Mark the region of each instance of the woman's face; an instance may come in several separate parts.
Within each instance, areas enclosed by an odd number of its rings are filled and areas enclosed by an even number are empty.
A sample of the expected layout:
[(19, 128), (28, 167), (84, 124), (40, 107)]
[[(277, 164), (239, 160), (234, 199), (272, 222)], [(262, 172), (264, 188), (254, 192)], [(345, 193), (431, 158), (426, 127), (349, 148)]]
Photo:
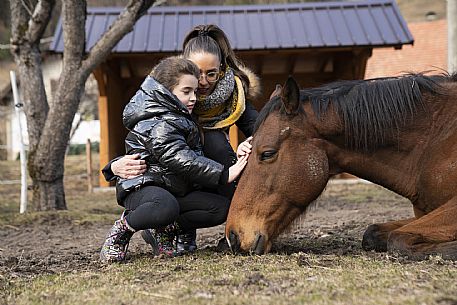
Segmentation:
[[(216, 72), (218, 74), (220, 71), (220, 65), (221, 63), (219, 59), (216, 55), (204, 52), (200, 53), (193, 53), (187, 58), (196, 64), (199, 67), (201, 75), (198, 84), (198, 89), (197, 94), (200, 96), (206, 96), (210, 94), (214, 89), (217, 83), (217, 78), (215, 81), (211, 81), (211, 77), (207, 75), (214, 76)], [(207, 80), (210, 79), (210, 81)]]

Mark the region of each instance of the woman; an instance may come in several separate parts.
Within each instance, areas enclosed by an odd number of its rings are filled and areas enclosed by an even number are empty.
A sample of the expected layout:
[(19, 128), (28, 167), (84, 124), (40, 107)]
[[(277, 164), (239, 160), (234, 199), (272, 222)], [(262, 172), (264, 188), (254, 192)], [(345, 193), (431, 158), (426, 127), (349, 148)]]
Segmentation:
[[(228, 133), (229, 127), (235, 124), (248, 137), (252, 136), (254, 126), (258, 113), (248, 100), (255, 98), (259, 91), (259, 83), (257, 77), (242, 65), (236, 57), (225, 33), (218, 27), (214, 25), (198, 25), (185, 38), (183, 44), (183, 56), (194, 62), (200, 69), (200, 76), (197, 94), (198, 98), (194, 111), (204, 131), (204, 152), (206, 156), (228, 167), (236, 162), (237, 157), (230, 144)], [(236, 182), (218, 187), (218, 193), (231, 199), (235, 190)]]
[[(198, 99), (194, 109), (194, 113), (204, 132), (204, 155), (222, 164), (227, 168), (236, 163), (237, 155), (233, 150), (229, 142), (228, 131), (229, 127), (235, 124), (244, 134), (248, 139), (239, 146), (238, 155), (243, 155), (250, 152), (250, 139), (258, 113), (249, 101), (257, 97), (260, 92), (259, 79), (237, 59), (226, 35), (217, 25), (198, 25), (189, 32), (183, 41), (183, 56), (194, 62), (200, 70), (200, 77), (198, 81)], [(112, 180), (117, 176), (124, 178), (132, 178), (143, 173), (146, 169), (145, 161), (140, 159), (139, 155), (128, 155), (110, 162), (102, 171), (108, 181)], [(218, 186), (216, 192), (230, 199), (233, 197), (237, 180), (229, 184)], [(195, 248), (195, 234), (180, 236), (182, 242), (188, 247)]]

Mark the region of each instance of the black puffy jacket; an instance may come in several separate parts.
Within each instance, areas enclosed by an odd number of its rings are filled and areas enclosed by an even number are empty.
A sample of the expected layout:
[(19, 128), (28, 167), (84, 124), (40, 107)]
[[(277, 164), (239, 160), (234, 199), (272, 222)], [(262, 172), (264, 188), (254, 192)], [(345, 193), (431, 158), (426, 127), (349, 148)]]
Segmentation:
[(129, 192), (139, 188), (144, 185), (156, 185), (166, 189), (176, 196), (181, 196), (202, 186), (214, 187), (228, 182), (228, 172), (223, 165), (203, 156), (202, 147), (199, 130), (196, 123), (184, 105), (168, 90), (154, 79), (148, 76), (134, 96), (126, 106), (123, 113), (123, 122), (129, 132), (125, 140), (126, 154), (140, 154), (140, 158), (146, 160), (147, 170), (143, 175), (130, 179), (117, 178), (116, 188), (118, 202), (121, 204)]

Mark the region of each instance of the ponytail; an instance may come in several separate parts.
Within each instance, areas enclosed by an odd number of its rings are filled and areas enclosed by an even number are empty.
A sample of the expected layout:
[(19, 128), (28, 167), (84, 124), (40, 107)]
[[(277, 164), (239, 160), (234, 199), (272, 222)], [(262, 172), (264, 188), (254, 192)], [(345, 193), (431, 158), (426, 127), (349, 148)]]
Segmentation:
[(185, 36), (183, 44), (183, 55), (187, 58), (193, 53), (203, 52), (212, 54), (218, 57), (221, 63), (221, 70), (224, 70), (227, 65), (233, 70), (234, 74), (240, 78), (246, 91), (249, 87), (249, 78), (240, 68), (245, 67), (237, 58), (225, 33), (217, 25), (197, 25)]

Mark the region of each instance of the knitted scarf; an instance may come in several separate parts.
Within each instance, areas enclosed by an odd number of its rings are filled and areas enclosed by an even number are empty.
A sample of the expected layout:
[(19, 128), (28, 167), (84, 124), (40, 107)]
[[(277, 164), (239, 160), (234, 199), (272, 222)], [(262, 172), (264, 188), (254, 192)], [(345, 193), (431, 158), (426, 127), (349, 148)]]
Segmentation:
[(207, 96), (200, 96), (193, 111), (198, 117), (198, 120), (203, 129), (220, 129), (229, 127), (237, 121), (245, 110), (245, 98), (244, 91), (241, 80), (237, 77), (229, 67), (227, 67), (222, 77), (218, 81), (212, 93)]

